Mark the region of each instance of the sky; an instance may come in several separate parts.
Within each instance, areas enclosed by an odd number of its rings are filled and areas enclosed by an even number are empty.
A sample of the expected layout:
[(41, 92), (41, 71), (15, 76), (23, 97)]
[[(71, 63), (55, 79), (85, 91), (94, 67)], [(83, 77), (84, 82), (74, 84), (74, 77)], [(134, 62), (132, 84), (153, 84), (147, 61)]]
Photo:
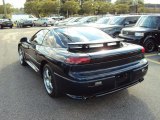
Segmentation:
[[(24, 7), (25, 0), (5, 0), (5, 3), (9, 3), (13, 5), (15, 8), (19, 8)], [(160, 4), (160, 0), (144, 0), (145, 3), (154, 3), (152, 4), (156, 3)], [(2, 0), (0, 0), (0, 4), (2, 4)], [(112, 0), (112, 2), (115, 2), (117, 0)]]

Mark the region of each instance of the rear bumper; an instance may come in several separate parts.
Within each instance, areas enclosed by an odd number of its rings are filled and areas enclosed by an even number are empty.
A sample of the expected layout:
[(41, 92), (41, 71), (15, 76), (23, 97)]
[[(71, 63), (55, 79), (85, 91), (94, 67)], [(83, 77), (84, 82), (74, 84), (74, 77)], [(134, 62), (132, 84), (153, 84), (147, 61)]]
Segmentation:
[(90, 81), (84, 81), (82, 82), (69, 79), (60, 75), (56, 73), (55, 74), (56, 79), (61, 87), (62, 90), (67, 94), (72, 97), (78, 98), (83, 97), (100, 96), (104, 95), (121, 90), (138, 83), (142, 81), (143, 81), (143, 77), (144, 77), (148, 70), (148, 63), (144, 65), (143, 66), (132, 69), (118, 73), (117, 73), (113, 75), (108, 76), (105, 78), (98, 79)]
[(3, 27), (10, 27), (14, 25), (11, 23), (5, 23), (7, 24), (2, 24)]
[(140, 82), (141, 82), (145, 79), (141, 79), (138, 81), (136, 81), (126, 85), (122, 87), (117, 88), (109, 91), (105, 91), (97, 93), (87, 96), (79, 96), (75, 95), (67, 94), (66, 95), (74, 99), (86, 99), (91, 98), (104, 96), (112, 93), (117, 92), (121, 90), (126, 89), (139, 83)]

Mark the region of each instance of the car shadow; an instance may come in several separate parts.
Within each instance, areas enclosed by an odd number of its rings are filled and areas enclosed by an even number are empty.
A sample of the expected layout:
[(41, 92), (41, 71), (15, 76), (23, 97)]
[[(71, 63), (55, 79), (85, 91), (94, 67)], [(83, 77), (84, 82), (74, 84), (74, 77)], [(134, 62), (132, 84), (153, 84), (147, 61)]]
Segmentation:
[[(59, 97), (54, 99), (48, 96), (44, 89), (43, 82), (39, 74), (35, 72), (28, 66), (24, 67), (20, 65), (18, 61), (3, 68), (0, 72), (0, 88), (1, 102), (6, 101), (5, 105), (1, 105), (2, 108), (10, 105), (9, 109), (14, 110), (16, 105), (16, 111), (19, 111), (23, 116), (28, 115), (22, 112), (26, 112), (35, 111), (32, 113), (37, 114), (41, 113), (41, 115), (33, 117), (40, 117), (43, 119), (51, 118), (53, 119), (55, 115), (60, 118), (63, 116), (67, 119), (71, 118), (74, 119), (92, 119), (90, 118), (101, 120), (113, 120), (117, 119), (126, 120), (153, 120), (156, 118), (152, 112), (145, 101), (141, 100), (140, 97), (130, 93), (128, 90), (124, 90), (111, 94), (102, 97), (85, 100), (75, 100), (70, 98), (66, 96)], [(25, 108), (25, 111), (21, 110)]]

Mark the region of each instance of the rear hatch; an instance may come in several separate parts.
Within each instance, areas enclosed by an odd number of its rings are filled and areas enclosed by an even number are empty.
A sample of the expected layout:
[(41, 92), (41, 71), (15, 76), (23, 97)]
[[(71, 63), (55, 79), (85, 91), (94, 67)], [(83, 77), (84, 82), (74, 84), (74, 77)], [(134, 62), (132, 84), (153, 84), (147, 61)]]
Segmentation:
[(3, 23), (5, 25), (12, 25), (12, 21), (8, 20), (4, 20)]
[[(81, 63), (71, 64), (69, 73), (71, 77), (77, 78), (82, 80), (87, 78), (87, 80), (94, 79), (95, 79), (101, 76), (102, 77), (106, 77), (107, 75), (107, 73), (111, 73), (116, 70), (126, 68), (133, 65), (138, 64), (138, 61), (144, 58), (144, 54), (143, 56), (142, 51), (143, 48), (137, 45), (133, 45), (126, 43), (120, 42), (122, 41), (116, 40), (118, 41), (106, 42), (108, 43), (86, 44), (82, 44), (74, 43), (76, 44), (71, 44), (68, 50), (70, 51), (71, 55), (70, 57), (74, 57), (83, 58), (84, 61)], [(86, 59), (86, 63), (85, 61)]]

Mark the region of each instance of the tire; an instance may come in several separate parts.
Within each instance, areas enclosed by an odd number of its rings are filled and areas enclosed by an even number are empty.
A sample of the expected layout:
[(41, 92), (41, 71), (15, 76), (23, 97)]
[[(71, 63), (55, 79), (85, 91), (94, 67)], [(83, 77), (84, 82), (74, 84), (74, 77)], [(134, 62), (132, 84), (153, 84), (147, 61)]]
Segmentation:
[(13, 27), (13, 25), (9, 27), (12, 29)]
[(49, 25), (46, 23), (44, 23), (44, 26), (47, 27)]
[(152, 38), (148, 38), (144, 43), (144, 45), (143, 45), (145, 49), (146, 52), (149, 53), (154, 51), (156, 47), (156, 45), (153, 39)]
[(0, 29), (3, 29), (3, 27), (4, 26), (0, 25)]
[(20, 28), (23, 28), (24, 27), (23, 24), (20, 24)]
[(23, 25), (19, 24), (19, 28), (22, 28), (22, 26)]
[(55, 98), (61, 95), (61, 93), (58, 85), (55, 79), (54, 73), (52, 69), (49, 64), (46, 64), (43, 68), (42, 74), (44, 83), (44, 88), (45, 86), (46, 91), (48, 94), (50, 96), (54, 98)]
[(19, 47), (18, 51), (19, 55), (19, 59), (20, 63), (22, 66), (26, 66), (28, 64), (25, 62), (24, 51), (23, 52), (22, 47)]

